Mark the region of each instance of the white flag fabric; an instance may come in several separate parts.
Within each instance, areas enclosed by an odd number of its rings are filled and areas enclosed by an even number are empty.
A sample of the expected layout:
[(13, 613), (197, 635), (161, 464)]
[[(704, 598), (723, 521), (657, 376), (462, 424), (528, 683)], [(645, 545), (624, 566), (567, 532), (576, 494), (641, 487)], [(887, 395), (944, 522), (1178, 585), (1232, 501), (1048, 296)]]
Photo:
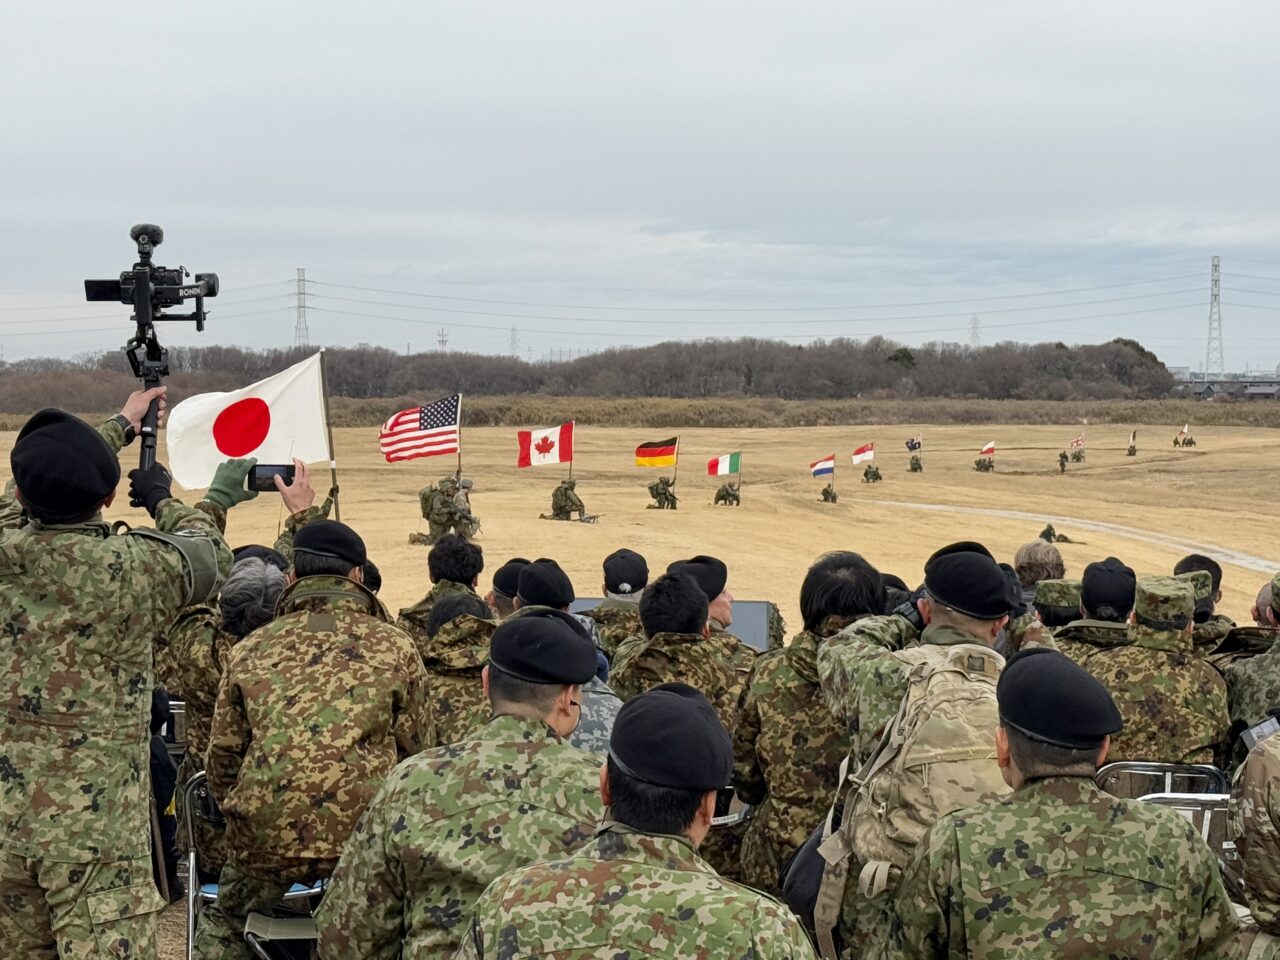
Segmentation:
[(273, 376), (236, 391), (200, 394), (187, 398), (172, 408), (166, 419), (167, 464), (178, 484), (188, 489), (208, 487), (219, 464), (234, 457), (255, 457), (259, 463), (288, 464), (294, 457), (308, 463), (330, 460), (330, 456), (324, 412), (325, 407), (321, 371), (321, 357), (319, 353)]

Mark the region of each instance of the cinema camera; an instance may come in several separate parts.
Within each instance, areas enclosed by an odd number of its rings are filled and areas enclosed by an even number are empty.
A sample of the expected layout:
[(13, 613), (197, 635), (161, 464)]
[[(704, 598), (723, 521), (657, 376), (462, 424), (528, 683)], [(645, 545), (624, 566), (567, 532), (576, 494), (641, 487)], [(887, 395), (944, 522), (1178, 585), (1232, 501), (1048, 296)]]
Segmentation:
[[(87, 301), (109, 301), (132, 305), (136, 332), (124, 348), (134, 375), (142, 381), (144, 389), (159, 386), (169, 374), (168, 351), (159, 343), (154, 325), (158, 321), (194, 321), (197, 331), (203, 331), (206, 318), (204, 298), (217, 296), (219, 289), (218, 276), (212, 273), (194, 274), (194, 282), (183, 282), (190, 275), (184, 266), (173, 269), (151, 263), (154, 249), (163, 242), (163, 230), (154, 224), (138, 224), (131, 229), (130, 236), (137, 244), (139, 259), (130, 270), (121, 272), (118, 280), (84, 280)], [(155, 463), (158, 417), (158, 401), (153, 400), (142, 422), (140, 467), (144, 469)], [(164, 313), (165, 308), (175, 307), (192, 298), (196, 301), (193, 312), (185, 314)]]

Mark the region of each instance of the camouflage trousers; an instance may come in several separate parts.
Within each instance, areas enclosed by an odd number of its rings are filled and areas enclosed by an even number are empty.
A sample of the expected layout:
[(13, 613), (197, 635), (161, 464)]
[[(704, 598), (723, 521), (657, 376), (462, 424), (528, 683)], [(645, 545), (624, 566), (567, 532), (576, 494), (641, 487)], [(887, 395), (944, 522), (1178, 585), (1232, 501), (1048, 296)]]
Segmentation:
[(205, 908), (198, 922), (192, 953), (195, 960), (253, 960), (253, 954), (244, 938), (244, 927), (250, 913), (272, 914), (280, 905), (283, 897), (295, 881), (291, 879), (263, 879), (247, 875), (240, 870), (234, 861), (229, 861), (223, 868), (220, 876), (217, 900)]
[(165, 904), (156, 887), (149, 858), (101, 863), (66, 863), (38, 860), (0, 853), (0, 955), (27, 960), (155, 960), (157, 955), (156, 916)]

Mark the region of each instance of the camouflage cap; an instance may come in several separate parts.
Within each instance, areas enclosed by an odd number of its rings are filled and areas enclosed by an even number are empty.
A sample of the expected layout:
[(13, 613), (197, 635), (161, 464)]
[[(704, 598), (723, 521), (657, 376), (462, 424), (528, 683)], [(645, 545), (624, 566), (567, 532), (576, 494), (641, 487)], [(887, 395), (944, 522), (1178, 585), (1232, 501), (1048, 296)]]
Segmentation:
[(460, 486), (465, 489), (469, 489), (473, 488), (474, 484), (473, 480), (469, 478), (463, 478), (460, 482)]
[(1192, 621), (1195, 607), (1195, 595), (1193, 586), (1184, 578), (1166, 576), (1143, 577), (1137, 581), (1135, 597), (1134, 614), (1141, 624), (1158, 629), (1184, 630)]
[(1053, 606), (1078, 608), (1081, 601), (1081, 581), (1065, 579), (1040, 580), (1036, 585), (1033, 603), (1038, 606)]
[(1212, 576), (1208, 571), (1196, 570), (1175, 575), (1175, 579), (1183, 580), (1189, 582), (1193, 587), (1197, 604), (1210, 598), (1213, 592)]

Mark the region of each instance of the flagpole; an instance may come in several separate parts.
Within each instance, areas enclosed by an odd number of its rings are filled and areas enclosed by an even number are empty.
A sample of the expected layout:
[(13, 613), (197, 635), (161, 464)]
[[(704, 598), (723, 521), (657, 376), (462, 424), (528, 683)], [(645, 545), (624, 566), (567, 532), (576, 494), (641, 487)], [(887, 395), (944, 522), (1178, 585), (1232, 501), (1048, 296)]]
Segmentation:
[(322, 347), (320, 351), (320, 365), (321, 381), (328, 443), (332, 485), (334, 490), (333, 506), (335, 519), (341, 521), (339, 491), (329, 400), (326, 369), (326, 350)]
[(462, 477), (462, 457), (461, 452), (462, 448), (461, 439), (461, 403), (462, 397), (460, 393), (458, 396), (457, 421), (457, 466), (456, 477), (460, 484)]
[(677, 435), (675, 450), (675, 461), (673, 464), (672, 485), (674, 485), (676, 481), (678, 473), (678, 459), (679, 437)]
[(739, 504), (741, 499), (742, 481), (742, 456), (739, 452), (738, 489)]

